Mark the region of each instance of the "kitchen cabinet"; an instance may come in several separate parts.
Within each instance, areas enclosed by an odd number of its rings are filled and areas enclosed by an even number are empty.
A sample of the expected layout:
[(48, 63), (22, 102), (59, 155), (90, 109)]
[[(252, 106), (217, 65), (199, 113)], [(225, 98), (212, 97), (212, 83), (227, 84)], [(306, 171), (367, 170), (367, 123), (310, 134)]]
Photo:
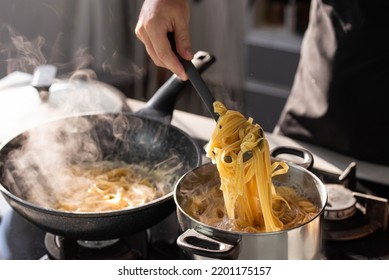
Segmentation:
[(275, 0), (257, 0), (253, 2), (249, 17), (247, 24), (246, 33), (244, 42), (245, 46), (245, 81), (244, 85), (245, 107), (245, 115), (252, 117), (267, 131), (273, 131), (290, 91), (299, 60), (302, 35), (306, 27), (309, 1), (295, 1), (291, 0), (287, 1)]

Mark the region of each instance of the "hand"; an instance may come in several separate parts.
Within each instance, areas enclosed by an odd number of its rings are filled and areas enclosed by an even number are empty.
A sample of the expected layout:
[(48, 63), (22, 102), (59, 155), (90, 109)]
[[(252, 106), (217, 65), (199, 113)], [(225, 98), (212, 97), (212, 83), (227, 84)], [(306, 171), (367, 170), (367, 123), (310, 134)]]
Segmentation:
[(143, 4), (135, 30), (136, 35), (144, 44), (148, 54), (156, 65), (170, 70), (182, 79), (187, 81), (187, 77), (184, 68), (172, 50), (167, 35), (168, 32), (173, 32), (175, 36), (176, 50), (181, 57), (190, 61), (193, 57), (190, 38), (189, 29), (190, 10), (188, 0), (145, 0)]

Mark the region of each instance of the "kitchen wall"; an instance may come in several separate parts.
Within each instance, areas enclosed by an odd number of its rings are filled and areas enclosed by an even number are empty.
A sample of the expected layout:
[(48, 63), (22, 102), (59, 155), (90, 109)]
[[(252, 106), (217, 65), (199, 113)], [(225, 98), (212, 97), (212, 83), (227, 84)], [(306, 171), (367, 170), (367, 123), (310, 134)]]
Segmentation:
[(191, 30), (194, 50), (199, 49), (208, 51), (216, 56), (216, 63), (203, 75), (216, 98), (225, 103), (228, 107), (236, 109), (243, 110), (244, 106), (243, 86), (244, 82), (244, 56), (245, 58), (244, 40), (246, 29), (246, 20), (249, 7), (249, 1), (223, 0), (216, 0), (208, 1), (205, 0), (192, 3)]
[(143, 63), (144, 53), (140, 43), (136, 41), (132, 30), (136, 17), (130, 15), (135, 13), (140, 9), (141, 1), (107, 0), (0, 0), (0, 73), (1, 77), (15, 70), (31, 72), (35, 66), (45, 63), (52, 63), (58, 66), (60, 75), (67, 75), (78, 69), (87, 68), (94, 70), (102, 80), (115, 84), (128, 91), (134, 80), (140, 79), (144, 72), (137, 65)]

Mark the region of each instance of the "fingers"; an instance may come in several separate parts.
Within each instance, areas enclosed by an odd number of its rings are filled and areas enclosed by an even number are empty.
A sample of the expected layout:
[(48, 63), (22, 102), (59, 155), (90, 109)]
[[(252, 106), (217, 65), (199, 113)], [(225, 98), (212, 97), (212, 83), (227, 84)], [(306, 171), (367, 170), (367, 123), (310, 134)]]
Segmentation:
[[(172, 50), (170, 43), (167, 36), (167, 32), (159, 32), (155, 29), (147, 33), (145, 30), (138, 30), (137, 34), (138, 38), (142, 41), (145, 46), (147, 52), (153, 61), (157, 66), (166, 68), (170, 70), (183, 80), (187, 80), (188, 79), (183, 66), (177, 57)], [(194, 56), (186, 50), (182, 51), (182, 46), (180, 52), (177, 50), (182, 57), (186, 59), (190, 59)]]
[(186, 1), (178, 0), (163, 0), (149, 1), (145, 0), (135, 30), (136, 36), (141, 40), (145, 47), (148, 54), (157, 66), (166, 68), (170, 70), (182, 79), (186, 81), (187, 77), (183, 66), (172, 50), (169, 40), (167, 36), (168, 32), (174, 32), (175, 36), (177, 53), (183, 58), (189, 60), (193, 59), (189, 31), (189, 9)]
[(191, 45), (189, 30), (189, 26), (187, 25), (183, 25), (185, 26), (177, 26), (175, 32), (175, 37), (176, 49), (179, 55), (183, 58), (187, 60), (191, 60), (193, 59), (193, 55)]
[(136, 34), (138, 38), (145, 46), (147, 52), (153, 61), (157, 66), (167, 68), (167, 67), (163, 62), (163, 61), (159, 59), (158, 55), (156, 53), (153, 45), (149, 38), (148, 34), (141, 30), (137, 30)]
[(176, 55), (173, 51), (169, 40), (167, 36), (167, 32), (163, 33), (156, 32), (153, 30), (148, 33), (149, 38), (153, 45), (154, 51), (156, 55), (163, 65), (174, 73), (182, 79), (186, 80), (187, 78), (185, 71), (183, 66)]

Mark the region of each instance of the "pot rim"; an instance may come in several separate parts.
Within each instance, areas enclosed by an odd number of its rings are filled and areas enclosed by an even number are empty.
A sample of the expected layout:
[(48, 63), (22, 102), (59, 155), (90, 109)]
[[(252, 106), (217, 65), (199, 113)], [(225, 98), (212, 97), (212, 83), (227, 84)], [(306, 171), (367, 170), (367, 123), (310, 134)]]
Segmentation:
[(328, 199), (328, 195), (325, 189), (324, 183), (314, 174), (310, 171), (300, 166), (291, 163), (287, 163), (289, 168), (293, 168), (301, 171), (306, 173), (312, 177), (316, 184), (315, 185), (321, 187), (322, 191), (319, 190), (320, 197), (322, 204), (319, 212), (313, 217), (309, 220), (294, 227), (277, 231), (265, 232), (244, 232), (228, 230), (223, 229), (213, 226), (204, 223), (197, 220), (190, 215), (183, 209), (178, 201), (177, 194), (181, 181), (189, 174), (200, 168), (210, 165), (215, 166), (212, 162), (206, 163), (191, 169), (181, 176), (175, 184), (173, 197), (178, 211), (179, 211), (183, 214), (189, 219), (197, 225), (193, 227), (196, 231), (197, 228), (207, 228), (220, 233), (225, 234), (230, 234), (244, 236), (265, 236), (286, 233), (300, 228), (322, 216)]

